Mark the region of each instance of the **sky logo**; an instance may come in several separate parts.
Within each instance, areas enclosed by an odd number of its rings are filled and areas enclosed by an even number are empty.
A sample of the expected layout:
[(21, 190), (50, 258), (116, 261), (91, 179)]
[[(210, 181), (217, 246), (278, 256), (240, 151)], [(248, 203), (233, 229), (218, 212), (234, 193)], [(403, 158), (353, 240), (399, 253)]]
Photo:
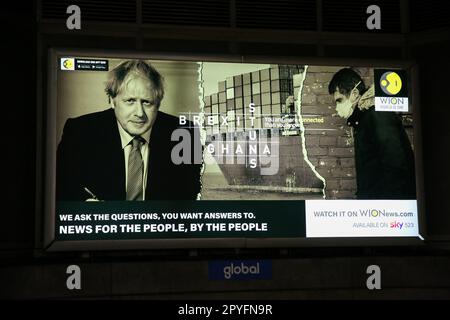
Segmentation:
[(263, 260), (227, 260), (223, 261), (210, 261), (208, 267), (209, 280), (267, 280), (272, 278), (272, 266), (271, 261)]
[(399, 222), (395, 221), (390, 223), (390, 228), (395, 228), (402, 229), (404, 225), (404, 223), (403, 222)]

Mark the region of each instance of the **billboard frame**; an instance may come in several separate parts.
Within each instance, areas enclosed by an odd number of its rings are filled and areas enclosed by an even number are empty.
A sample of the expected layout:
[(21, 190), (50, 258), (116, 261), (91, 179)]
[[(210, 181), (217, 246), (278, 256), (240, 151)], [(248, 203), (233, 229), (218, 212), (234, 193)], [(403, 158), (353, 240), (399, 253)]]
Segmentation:
[(43, 86), (47, 91), (47, 98), (44, 104), (38, 107), (37, 140), (37, 163), (44, 163), (43, 173), (37, 172), (37, 195), (43, 198), (42, 206), (37, 206), (36, 215), (36, 221), (43, 221), (43, 226), (35, 228), (41, 232), (38, 237), (43, 240), (42, 247), (44, 251), (91, 251), (139, 249), (166, 249), (233, 248), (263, 248), (316, 247), (408, 246), (424, 245), (423, 241), (416, 237), (361, 237), (339, 238), (220, 238), (113, 240), (55, 241), (55, 214), (56, 138), (57, 80), (57, 73), (59, 66), (59, 57), (80, 57), (130, 59), (165, 60), (217, 62), (240, 63), (287, 64), (299, 64), (329, 66), (346, 65), (365, 67), (396, 68), (406, 69), (410, 77), (410, 84), (409, 88), (413, 104), (413, 122), (416, 189), (418, 209), (419, 233), (422, 237), (426, 234), (422, 144), (420, 113), (419, 71), (417, 63), (411, 60), (393, 60), (304, 57), (273, 57), (261, 55), (234, 55), (230, 54), (222, 55), (200, 54), (155, 53), (150, 52), (88, 49), (49, 48), (48, 53), (47, 68), (43, 67), (47, 72), (47, 85)]

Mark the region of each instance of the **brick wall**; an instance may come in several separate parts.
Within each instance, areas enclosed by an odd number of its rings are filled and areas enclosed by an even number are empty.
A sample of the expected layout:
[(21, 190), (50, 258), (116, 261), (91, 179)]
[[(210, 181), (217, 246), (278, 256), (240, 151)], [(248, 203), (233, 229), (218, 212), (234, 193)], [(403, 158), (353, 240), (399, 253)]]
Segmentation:
[[(323, 123), (305, 123), (305, 139), (309, 158), (313, 163), (317, 163), (316, 169), (321, 176), (325, 178), (327, 186), (326, 191), (327, 198), (335, 199), (346, 198), (353, 198), (356, 191), (356, 178), (354, 158), (353, 140), (351, 134), (351, 129), (346, 124), (346, 120), (339, 117), (336, 114), (334, 102), (332, 97), (328, 92), (328, 86), (331, 79), (335, 73), (343, 67), (328, 67), (310, 66), (307, 70), (306, 77), (303, 86), (301, 115), (306, 118), (311, 117), (323, 118)], [(359, 71), (366, 85), (369, 86), (373, 78), (373, 70), (366, 68), (360, 68)]]
[[(332, 96), (328, 92), (328, 86), (333, 75), (343, 67), (310, 66), (307, 71), (302, 94), (302, 116), (306, 118), (315, 116), (323, 118), (323, 123), (305, 124), (305, 137), (309, 159), (317, 165), (316, 169), (326, 180), (327, 186), (326, 191), (327, 197), (332, 199), (353, 198), (356, 191), (356, 178), (353, 142), (351, 130), (346, 124), (346, 120), (337, 116)], [(355, 68), (360, 74), (367, 88), (373, 84), (373, 68)], [(413, 142), (412, 116), (408, 114), (403, 116), (403, 124), (412, 144)]]
[[(345, 119), (340, 118), (336, 113), (333, 97), (328, 93), (328, 86), (331, 79), (336, 72), (345, 67), (309, 66), (307, 70), (301, 93), (301, 114), (305, 130), (305, 139), (307, 158), (317, 171), (326, 181), (326, 197), (332, 199), (350, 199), (355, 197), (356, 187), (356, 178), (352, 132)], [(229, 78), (218, 84), (219, 92), (205, 98), (205, 114), (231, 114), (231, 120), (241, 114), (247, 116), (245, 106), (252, 101), (256, 106), (256, 116), (261, 118), (265, 115), (279, 116), (281, 112), (288, 112), (284, 103), (288, 95), (294, 95), (296, 103), (304, 74), (304, 66), (275, 66), (270, 68)], [(252, 169), (245, 165), (227, 164), (219, 165), (229, 185), (240, 185), (285, 186), (295, 177), (293, 187), (323, 189), (323, 183), (315, 174), (304, 158), (300, 132), (298, 129), (292, 136), (279, 136), (279, 169), (277, 175), (261, 176), (259, 167)], [(250, 127), (246, 120), (242, 124), (222, 127), (218, 118), (212, 126), (207, 126), (208, 140), (223, 139), (225, 132), (232, 133), (238, 136), (237, 140), (245, 140), (249, 131), (261, 128), (267, 130), (263, 119)], [(373, 84), (373, 68), (357, 68), (367, 88)], [(411, 114), (402, 116), (404, 125), (411, 142), (413, 142)]]

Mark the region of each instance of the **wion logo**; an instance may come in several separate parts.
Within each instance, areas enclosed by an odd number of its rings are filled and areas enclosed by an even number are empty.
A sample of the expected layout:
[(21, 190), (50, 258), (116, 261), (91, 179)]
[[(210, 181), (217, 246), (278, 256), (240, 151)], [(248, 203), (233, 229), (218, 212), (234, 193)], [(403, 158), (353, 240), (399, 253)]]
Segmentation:
[(374, 69), (375, 82), (375, 111), (408, 112), (409, 101), (407, 91), (407, 79), (405, 70), (395, 70)]
[(389, 71), (384, 73), (381, 77), (380, 82), (380, 86), (382, 90), (385, 94), (390, 95), (390, 96), (398, 94), (401, 90), (402, 86), (402, 81), (400, 77), (396, 72), (392, 71)]
[(61, 58), (60, 63), (61, 70), (68, 70), (72, 71), (75, 70), (75, 59), (73, 58)]

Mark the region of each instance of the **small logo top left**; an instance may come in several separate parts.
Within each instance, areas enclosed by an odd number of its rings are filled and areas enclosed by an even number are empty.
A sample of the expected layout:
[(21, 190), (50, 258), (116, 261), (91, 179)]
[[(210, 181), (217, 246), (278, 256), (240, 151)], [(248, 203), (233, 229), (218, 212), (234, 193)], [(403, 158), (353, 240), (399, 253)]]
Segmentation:
[(60, 66), (61, 70), (71, 70), (71, 71), (75, 70), (75, 59), (73, 58), (61, 58), (60, 62)]

